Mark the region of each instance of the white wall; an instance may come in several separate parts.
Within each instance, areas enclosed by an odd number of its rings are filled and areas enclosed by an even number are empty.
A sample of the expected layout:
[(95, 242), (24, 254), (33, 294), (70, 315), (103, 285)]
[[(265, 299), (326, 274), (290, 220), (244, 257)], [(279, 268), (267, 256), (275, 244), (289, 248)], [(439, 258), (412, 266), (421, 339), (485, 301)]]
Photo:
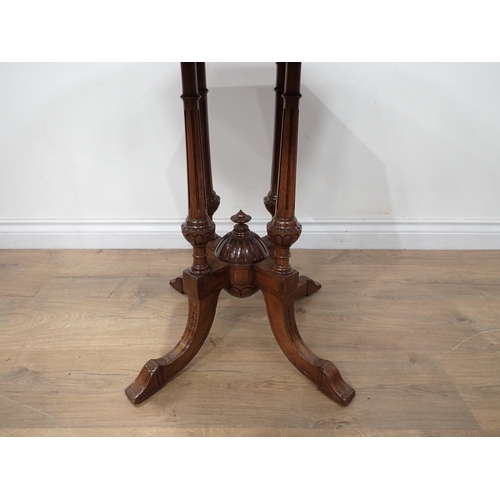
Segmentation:
[[(303, 63), (296, 214), (305, 229), (296, 247), (417, 248), (499, 248), (500, 187), (500, 63)], [(4, 63), (0, 65), (0, 247), (84, 247), (185, 246), (178, 225), (188, 212), (179, 63)], [(272, 142), (275, 64), (271, 63), (207, 63), (214, 186), (222, 201), (216, 219), (225, 220), (241, 208), (254, 217), (255, 228), (262, 232), (268, 216), (261, 201), (268, 191)], [(218, 224), (225, 230), (231, 224)]]

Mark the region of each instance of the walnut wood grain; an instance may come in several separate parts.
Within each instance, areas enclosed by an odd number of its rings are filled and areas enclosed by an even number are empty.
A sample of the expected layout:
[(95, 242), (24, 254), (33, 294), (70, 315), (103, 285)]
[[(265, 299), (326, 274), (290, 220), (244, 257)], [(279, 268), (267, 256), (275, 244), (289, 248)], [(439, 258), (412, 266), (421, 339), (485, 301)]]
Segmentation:
[(221, 238), (214, 252), (214, 257), (222, 261), (230, 264), (230, 273), (229, 284), (225, 289), (232, 295), (239, 298), (245, 298), (251, 296), (259, 290), (255, 283), (253, 269), (254, 264), (263, 260), (269, 256), (268, 250), (265, 244), (259, 236), (250, 230), (247, 224), (252, 218), (241, 210), (230, 218), (235, 224), (233, 230)]
[(355, 390), (345, 382), (336, 366), (330, 361), (319, 357), (308, 348), (300, 335), (295, 318), (295, 308), (294, 304), (299, 284), (299, 273), (295, 271), (285, 276), (277, 276), (273, 268), (274, 264), (272, 258), (255, 265), (257, 283), (262, 291), (265, 300), (268, 318), (274, 335), (278, 344), (286, 356), (299, 371), (315, 382), (319, 389), (332, 399), (346, 407), (355, 396)]
[(219, 295), (221, 290), (227, 284), (228, 274), (228, 266), (217, 264), (213, 266), (210, 274), (202, 276), (193, 275), (189, 270), (185, 271), (183, 277), (183, 291), (188, 296), (189, 307), (186, 327), (180, 340), (170, 352), (160, 358), (148, 360), (133, 383), (125, 391), (126, 395), (133, 404), (140, 404), (163, 387), (188, 365), (206, 340), (214, 319)]
[(296, 171), (297, 165), (297, 152), (299, 111), (301, 63), (286, 63), (285, 76), (285, 84), (283, 98), (283, 115), (276, 205), (274, 216), (267, 226), (267, 233), (269, 238), (275, 245), (273, 271), (278, 275), (285, 276), (293, 272), (290, 262), (290, 247), (297, 241), (300, 236), (302, 228), (295, 216)]
[(274, 128), (273, 145), (271, 171), (271, 181), (270, 190), (264, 199), (265, 206), (268, 212), (273, 216), (275, 211), (279, 171), (281, 156), (282, 125), (283, 119), (283, 98), (284, 86), (286, 63), (282, 62), (276, 62), (276, 85), (274, 89), (275, 93), (275, 105)]
[[(200, 98), (199, 102), (200, 124), (202, 151), (203, 167), (205, 186), (207, 209), (208, 214), (213, 220), (213, 216), (220, 204), (220, 198), (213, 189), (213, 183), (210, 146), (209, 129), (209, 124), (208, 101), (207, 96), (208, 92), (206, 76), (206, 70), (204, 61), (196, 63), (198, 91)], [(215, 231), (213, 239), (217, 238)]]
[(193, 246), (193, 263), (190, 271), (195, 275), (202, 275), (209, 272), (206, 248), (208, 242), (215, 238), (215, 226), (207, 209), (203, 149), (202, 147), (201, 126), (199, 105), (200, 97), (197, 81), (197, 63), (181, 63), (181, 71), (183, 92), (181, 97), (184, 105), (185, 136), (188, 182), (188, 215), (182, 226), (182, 232), (185, 238)]
[(186, 153), (188, 177), (188, 215), (182, 226), (183, 235), (193, 247), (193, 264), (182, 276), (172, 279), (169, 284), (179, 292), (187, 295), (189, 303), (188, 320), (183, 336), (174, 349), (164, 356), (147, 362), (136, 379), (126, 390), (127, 397), (135, 404), (143, 402), (176, 376), (192, 359), (204, 343), (214, 319), (218, 296), (223, 288), (237, 298), (247, 298), (262, 290), (272, 331), (281, 349), (296, 368), (317, 384), (318, 388), (332, 399), (345, 406), (353, 399), (355, 392), (344, 380), (333, 363), (314, 354), (301, 339), (295, 319), (294, 300), (316, 293), (322, 285), (307, 277), (300, 275), (290, 264), (290, 248), (300, 236), (301, 226), (295, 216), (297, 153), (301, 63), (277, 63), (274, 146), (270, 193), (265, 199), (266, 206), (273, 216), (267, 227), (267, 236), (263, 239), (251, 231), (247, 224), (252, 218), (241, 210), (230, 219), (236, 224), (232, 231), (222, 237), (216, 235), (212, 216), (219, 204), (219, 199), (213, 190), (209, 144), (206, 76), (204, 63), (181, 63), (186, 142)]

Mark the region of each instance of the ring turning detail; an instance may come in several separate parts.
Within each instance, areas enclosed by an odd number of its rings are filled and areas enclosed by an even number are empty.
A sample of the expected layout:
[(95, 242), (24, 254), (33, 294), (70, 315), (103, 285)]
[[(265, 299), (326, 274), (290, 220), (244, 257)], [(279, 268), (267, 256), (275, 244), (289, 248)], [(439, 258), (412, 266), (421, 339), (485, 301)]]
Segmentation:
[(297, 369), (316, 384), (321, 391), (333, 400), (345, 407), (355, 397), (355, 391), (342, 377), (337, 367), (330, 361), (319, 357), (308, 348), (300, 335), (295, 318), (295, 301), (319, 290), (321, 285), (306, 276), (300, 276), (290, 263), (290, 247), (300, 238), (301, 226), (295, 215), (296, 176), (300, 89), (301, 63), (277, 63), (275, 113), (271, 183), (270, 191), (263, 201), (272, 218), (267, 226), (267, 235), (262, 238), (249, 229), (250, 216), (241, 210), (230, 219), (236, 224), (232, 231), (222, 237), (216, 234), (213, 216), (221, 201), (213, 189), (209, 143), (207, 91), (205, 63), (181, 63), (182, 93), (184, 112), (188, 189), (188, 215), (181, 228), (185, 238), (192, 246), (192, 264), (181, 276), (171, 280), (170, 285), (188, 297), (188, 314), (185, 330), (176, 346), (163, 357), (149, 360), (139, 373), (136, 379), (124, 392), (133, 404), (140, 404), (163, 387), (186, 367), (204, 343), (212, 326), (220, 293), (223, 289), (237, 298), (249, 297), (258, 291), (262, 291), (271, 329), (281, 350)]

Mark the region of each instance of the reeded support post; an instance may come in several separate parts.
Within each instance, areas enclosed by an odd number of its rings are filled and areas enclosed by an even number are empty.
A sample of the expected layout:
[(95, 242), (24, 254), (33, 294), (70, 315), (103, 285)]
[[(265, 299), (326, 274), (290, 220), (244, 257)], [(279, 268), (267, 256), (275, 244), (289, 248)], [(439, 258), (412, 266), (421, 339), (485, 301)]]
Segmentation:
[(199, 276), (207, 273), (211, 270), (207, 260), (206, 244), (213, 239), (215, 232), (215, 226), (208, 213), (207, 208), (205, 180), (203, 165), (203, 154), (201, 138), (201, 130), (199, 104), (200, 96), (198, 89), (196, 63), (192, 62), (181, 63), (182, 85), (183, 89), (182, 98), (184, 105), (185, 133), (188, 183), (188, 216), (182, 226), (183, 235), (193, 247), (193, 261), (190, 271), (193, 275)]
[[(198, 92), (200, 95), (199, 107), (200, 113), (201, 137), (203, 157), (203, 162), (205, 181), (205, 187), (208, 214), (213, 220), (213, 216), (220, 204), (220, 198), (213, 189), (213, 184), (210, 147), (209, 129), (208, 106), (207, 96), (208, 92), (206, 77), (205, 62), (196, 62), (198, 86)], [(214, 239), (218, 236), (214, 234)]]
[(273, 216), (275, 212), (277, 190), (279, 170), (279, 166), (281, 154), (282, 126), (283, 114), (283, 98), (285, 74), (286, 63), (282, 62), (276, 62), (276, 85), (274, 89), (275, 93), (275, 106), (274, 129), (271, 175), (271, 182), (270, 191), (264, 199), (264, 203), (269, 213)]
[(293, 271), (289, 263), (290, 255), (290, 247), (298, 240), (302, 229), (294, 214), (295, 210), (297, 151), (299, 115), (300, 83), (301, 63), (286, 63), (285, 80), (283, 99), (283, 117), (282, 134), (276, 204), (276, 208), (273, 218), (267, 225), (269, 239), (275, 244), (273, 272), (281, 276), (290, 275)]

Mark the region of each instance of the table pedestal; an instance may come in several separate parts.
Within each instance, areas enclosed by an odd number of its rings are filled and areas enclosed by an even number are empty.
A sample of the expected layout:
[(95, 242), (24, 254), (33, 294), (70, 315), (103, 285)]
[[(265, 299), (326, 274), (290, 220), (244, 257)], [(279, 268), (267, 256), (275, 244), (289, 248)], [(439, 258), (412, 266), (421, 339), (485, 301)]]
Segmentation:
[(302, 275), (290, 265), (290, 247), (298, 240), (302, 228), (295, 216), (296, 175), (301, 63), (277, 63), (275, 121), (271, 189), (263, 201), (272, 218), (267, 227), (267, 236), (261, 238), (250, 230), (247, 224), (252, 218), (241, 211), (230, 219), (235, 223), (234, 230), (223, 237), (216, 235), (213, 216), (219, 205), (219, 198), (213, 190), (211, 169), (205, 67), (205, 63), (181, 63), (185, 127), (188, 186), (188, 215), (182, 226), (182, 232), (193, 248), (192, 266), (170, 282), (175, 289), (187, 296), (189, 304), (186, 328), (178, 344), (163, 357), (149, 360), (125, 392), (132, 403), (139, 404), (156, 392), (176, 376), (193, 358), (206, 340), (214, 319), (219, 295), (222, 289), (237, 297), (246, 298), (261, 289), (264, 298), (271, 329), (282, 351), (297, 369), (314, 382), (323, 393), (342, 405), (347, 405), (356, 393), (343, 379), (339, 371), (333, 363), (314, 354), (302, 340), (295, 319), (294, 301), (318, 291), (322, 285)]

